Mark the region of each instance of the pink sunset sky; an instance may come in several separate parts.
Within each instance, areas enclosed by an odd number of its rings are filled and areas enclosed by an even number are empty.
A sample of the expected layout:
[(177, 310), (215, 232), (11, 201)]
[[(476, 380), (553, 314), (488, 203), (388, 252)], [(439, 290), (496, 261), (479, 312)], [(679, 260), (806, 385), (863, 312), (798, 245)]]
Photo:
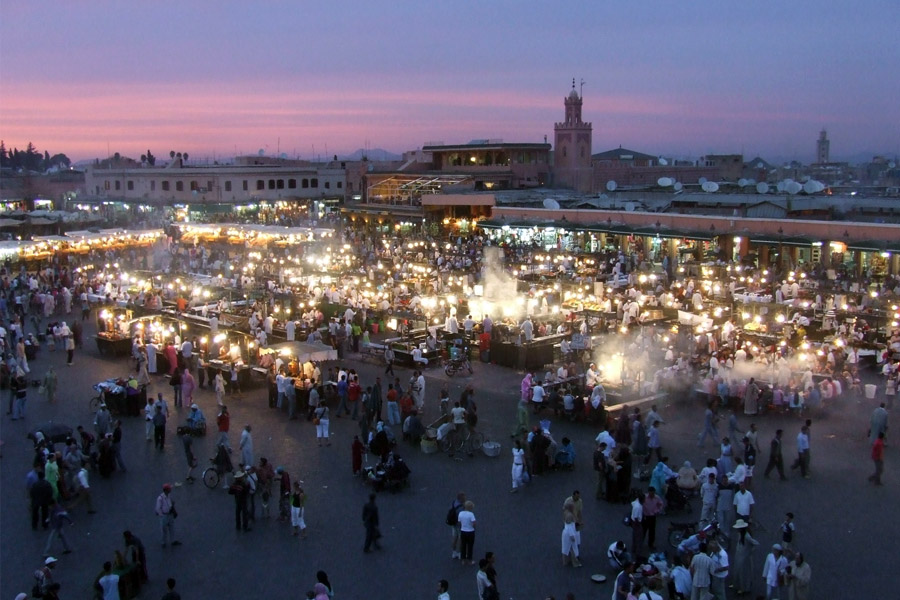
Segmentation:
[(594, 152), (622, 146), (653, 154), (692, 158), (709, 152), (811, 159), (819, 129), (828, 129), (834, 159), (866, 153), (896, 154), (900, 148), (900, 19), (894, 2), (875, 0), (853, 4), (837, 0), (741, 3), (646, 3), (493, 1), (428, 4), (404, 1), (270, 2), (3, 2), (0, 6), (0, 135), (8, 148), (34, 143), (40, 151), (63, 152), (75, 160), (107, 156), (107, 150), (135, 157), (149, 149), (160, 158), (177, 149), (200, 159), (263, 151), (307, 158), (351, 152), (365, 146), (401, 152), (435, 141), (458, 143), (477, 138), (501, 138), (507, 141), (550, 141), (573, 77), (584, 80), (584, 118), (594, 125)]

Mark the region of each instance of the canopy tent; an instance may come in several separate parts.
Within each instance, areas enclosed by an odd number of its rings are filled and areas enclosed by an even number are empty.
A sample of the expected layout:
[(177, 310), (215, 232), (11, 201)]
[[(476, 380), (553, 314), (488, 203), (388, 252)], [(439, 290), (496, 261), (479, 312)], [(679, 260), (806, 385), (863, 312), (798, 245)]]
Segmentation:
[(261, 349), (264, 354), (267, 351), (276, 353), (283, 357), (291, 357), (295, 359), (300, 363), (304, 363), (308, 361), (318, 362), (338, 359), (337, 352), (330, 346), (320, 343), (292, 341), (269, 345), (267, 348)]

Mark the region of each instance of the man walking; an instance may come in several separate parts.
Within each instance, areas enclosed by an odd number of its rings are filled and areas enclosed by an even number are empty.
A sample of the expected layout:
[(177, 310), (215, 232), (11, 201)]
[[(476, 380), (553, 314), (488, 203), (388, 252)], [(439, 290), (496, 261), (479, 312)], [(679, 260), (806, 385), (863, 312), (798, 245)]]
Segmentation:
[(227, 449), (229, 453), (232, 451), (228, 437), (228, 433), (230, 428), (230, 415), (226, 405), (221, 404), (219, 413), (216, 420), (219, 434), (217, 445), (223, 445)]
[(716, 517), (716, 507), (719, 488), (716, 482), (714, 473), (708, 474), (708, 480), (701, 485), (700, 493), (702, 505), (700, 519), (700, 523), (711, 523)]
[(690, 565), (690, 571), (692, 578), (692, 585), (691, 600), (699, 600), (706, 597), (711, 585), (711, 578), (715, 567), (712, 559), (707, 553), (707, 547), (705, 543), (701, 543), (699, 547), (699, 551), (693, 558)]
[(375, 502), (376, 494), (372, 493), (369, 496), (369, 502), (364, 505), (362, 517), (366, 532), (364, 548), (365, 553), (371, 552), (371, 547), (374, 543), (375, 549), (382, 549), (378, 541), (381, 536), (379, 529), (379, 517), (378, 508)]
[(122, 472), (126, 472), (127, 470), (121, 455), (122, 428), (122, 424), (121, 420), (116, 420), (112, 440), (112, 449), (114, 458), (118, 467)]
[(250, 531), (248, 504), (250, 488), (245, 479), (246, 475), (243, 471), (239, 471), (234, 474), (234, 482), (230, 487), (228, 493), (234, 496), (235, 502), (235, 520), (237, 530)]
[(95, 514), (96, 512), (93, 505), (92, 498), (92, 491), (89, 482), (89, 473), (87, 468), (83, 466), (78, 470), (76, 477), (77, 483), (78, 498), (77, 503), (70, 506), (70, 508), (74, 507), (77, 504), (84, 502), (87, 504), (88, 514)]
[(390, 344), (386, 344), (384, 355), (385, 360), (386, 364), (385, 375), (389, 374), (394, 375), (393, 364), (395, 359), (395, 355), (393, 350)]
[(162, 493), (157, 497), (155, 511), (159, 519), (162, 536), (162, 547), (166, 547), (170, 542), (173, 547), (181, 545), (180, 541), (174, 539), (174, 521), (177, 516), (174, 501), (169, 497), (173, 486), (169, 483), (163, 484)]
[(809, 432), (808, 426), (804, 425), (801, 429), (797, 436), (797, 448), (798, 456), (797, 460), (792, 466), (792, 470), (799, 467), (802, 476), (806, 479), (811, 478), (808, 472), (809, 468), (809, 453), (810, 449), (808, 432)]
[(729, 567), (729, 560), (728, 555), (725, 549), (721, 548), (717, 540), (714, 539), (709, 542), (710, 556), (713, 562), (713, 568), (710, 579), (710, 593), (718, 600), (727, 600), (726, 595), (726, 588), (725, 581), (728, 575)]
[(739, 489), (734, 495), (733, 502), (737, 518), (742, 519), (747, 523), (751, 523), (751, 518), (752, 508), (755, 501), (752, 493), (747, 490), (746, 485), (746, 481), (741, 481)]
[(883, 471), (884, 445), (884, 432), (881, 431), (873, 444), (872, 449), (871, 456), (875, 466), (875, 473), (869, 477), (868, 480), (878, 486), (883, 485), (881, 478)]
[(45, 473), (41, 470), (37, 470), (37, 479), (31, 487), (29, 491), (32, 519), (32, 529), (36, 531), (39, 520), (39, 516), (44, 529), (48, 528), (49, 507), (54, 504), (54, 492), (52, 484), (45, 479)]
[(788, 562), (783, 555), (783, 550), (781, 544), (774, 544), (770, 553), (766, 557), (762, 575), (766, 582), (766, 600), (775, 600), (779, 598), (780, 581), (783, 579)]
[(704, 421), (704, 429), (698, 436), (698, 447), (704, 447), (706, 437), (710, 436), (714, 442), (720, 439), (716, 423), (717, 423), (718, 417), (713, 409), (714, 403), (710, 402), (705, 412)]
[(462, 511), (465, 503), (465, 492), (459, 492), (456, 498), (453, 502), (448, 512), (446, 523), (451, 530), (451, 559), (455, 559), (460, 558), (460, 524), (458, 518), (459, 513)]
[(254, 465), (253, 454), (253, 442), (251, 432), (251, 427), (248, 423), (245, 427), (242, 433), (240, 442), (241, 456), (241, 464), (246, 465)]
[(764, 473), (764, 477), (768, 478), (769, 474), (773, 469), (777, 469), (781, 480), (785, 480), (784, 467), (782, 451), (782, 438), (783, 430), (778, 429), (770, 444), (770, 454), (768, 463)]
[(156, 411), (153, 417), (154, 437), (154, 443), (156, 448), (161, 451), (164, 449), (166, 422), (167, 420), (161, 404), (157, 403), (155, 407)]
[(57, 502), (52, 506), (49, 521), (50, 532), (42, 554), (45, 558), (50, 556), (50, 551), (54, 541), (58, 537), (62, 541), (64, 549), (64, 554), (70, 554), (72, 551), (64, 532), (64, 528), (66, 524), (73, 524), (73, 521), (63, 506)]
[(885, 407), (885, 403), (881, 403), (879, 407), (874, 410), (870, 418), (869, 439), (870, 444), (874, 444), (880, 433), (886, 433), (888, 426), (888, 413)]

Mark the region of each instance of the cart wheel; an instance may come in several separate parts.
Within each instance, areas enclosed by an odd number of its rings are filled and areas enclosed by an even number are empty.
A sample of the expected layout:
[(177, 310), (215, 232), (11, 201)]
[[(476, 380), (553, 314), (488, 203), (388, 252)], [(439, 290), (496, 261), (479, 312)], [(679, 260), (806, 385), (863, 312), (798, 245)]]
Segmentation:
[(94, 413), (98, 410), (99, 410), (100, 398), (101, 397), (97, 396), (91, 399), (89, 404), (90, 410), (93, 414)]
[(450, 366), (446, 366), (444, 370), (446, 375), (449, 377), (451, 377), (454, 373)]
[(482, 449), (484, 438), (483, 433), (477, 432), (472, 435), (471, 443), (471, 447), (473, 451), (478, 451)]
[(205, 485), (210, 489), (214, 489), (218, 486), (220, 479), (219, 475), (214, 467), (208, 467), (203, 473), (202, 477)]
[(449, 435), (445, 435), (439, 442), (441, 450), (446, 453), (450, 451), (452, 447), (452, 442)]
[(684, 538), (684, 530), (676, 529), (669, 532), (668, 540), (670, 545), (674, 548), (677, 548)]

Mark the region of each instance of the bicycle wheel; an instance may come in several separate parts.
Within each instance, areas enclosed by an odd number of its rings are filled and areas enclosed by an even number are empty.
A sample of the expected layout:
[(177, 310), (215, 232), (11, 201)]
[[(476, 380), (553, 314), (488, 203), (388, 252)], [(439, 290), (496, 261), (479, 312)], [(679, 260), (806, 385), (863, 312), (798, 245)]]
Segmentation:
[(482, 433), (477, 431), (471, 434), (470, 441), (470, 446), (473, 451), (477, 451), (481, 450), (484, 442), (484, 437)]
[(204, 483), (207, 487), (211, 489), (215, 489), (218, 485), (220, 479), (219, 475), (214, 467), (208, 467), (203, 473), (202, 478)]
[(440, 441), (440, 447), (442, 451), (446, 453), (450, 451), (452, 447), (452, 443), (451, 436), (448, 434), (443, 437)]
[(95, 413), (99, 410), (100, 401), (100, 397), (99, 395), (92, 398), (89, 403), (90, 412)]

